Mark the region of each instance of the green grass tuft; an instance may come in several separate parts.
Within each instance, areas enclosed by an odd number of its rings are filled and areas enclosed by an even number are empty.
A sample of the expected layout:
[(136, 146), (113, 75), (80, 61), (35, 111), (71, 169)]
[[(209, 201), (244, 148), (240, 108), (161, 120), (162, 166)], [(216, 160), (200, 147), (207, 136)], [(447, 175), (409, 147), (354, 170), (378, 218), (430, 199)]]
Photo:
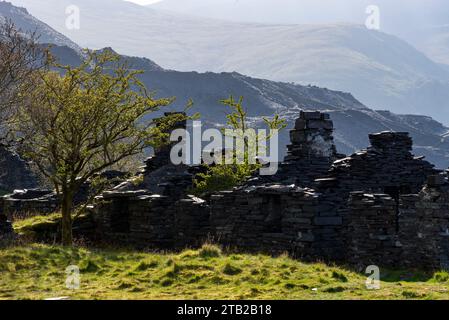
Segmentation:
[(333, 271), (332, 274), (332, 278), (333, 278), (341, 282), (348, 282), (348, 280), (346, 276), (342, 273), (337, 271)]
[[(260, 254), (227, 254), (220, 251), (220, 255), (200, 253), (204, 250), (186, 250), (180, 253), (148, 253), (117, 249), (103, 249), (67, 248), (43, 245), (28, 245), (20, 247), (13, 247), (0, 250), (0, 299), (42, 299), (65, 296), (75, 299), (229, 299), (403, 299), (449, 299), (449, 291), (446, 284), (449, 280), (449, 274), (445, 272), (429, 273), (407, 270), (381, 270), (381, 290), (368, 290), (365, 284), (367, 276), (344, 268), (318, 263), (305, 263), (292, 259), (285, 255), (276, 258)], [(81, 273), (80, 290), (71, 290), (66, 288), (66, 268), (71, 265), (79, 266)]]
[(216, 258), (221, 256), (222, 255), (222, 251), (221, 248), (215, 245), (209, 244), (204, 244), (200, 250), (199, 251), (199, 256), (203, 258)]
[(234, 266), (229, 263), (228, 263), (224, 266), (223, 271), (223, 273), (227, 275), (233, 276), (242, 273), (242, 269), (239, 268)]
[(449, 273), (445, 271), (443, 271), (435, 273), (433, 278), (434, 278), (436, 282), (443, 283), (448, 282), (449, 278)]

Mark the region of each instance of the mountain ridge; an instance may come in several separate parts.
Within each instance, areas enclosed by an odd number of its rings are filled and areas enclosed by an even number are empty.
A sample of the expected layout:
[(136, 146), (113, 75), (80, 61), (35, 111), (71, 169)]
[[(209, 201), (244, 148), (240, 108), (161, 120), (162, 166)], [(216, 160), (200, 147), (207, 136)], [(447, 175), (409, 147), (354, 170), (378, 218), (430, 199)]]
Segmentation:
[[(11, 0), (15, 3), (27, 4), (27, 8), (54, 27), (85, 47), (96, 49), (110, 46), (125, 55), (149, 57), (165, 68), (182, 71), (238, 72), (245, 75), (277, 81), (294, 82), (305, 85), (310, 84), (350, 92), (365, 105), (375, 109), (388, 109), (394, 112), (429, 115), (449, 125), (449, 70), (432, 61), (410, 44), (394, 36), (353, 24), (311, 25), (266, 25), (259, 23), (241, 23), (209, 19), (199, 19), (191, 16), (169, 13), (116, 0), (100, 1), (74, 0)], [(89, 15), (82, 15), (82, 29), (73, 31), (66, 30), (60, 15), (68, 4), (78, 4), (82, 12), (89, 12)], [(108, 14), (103, 14), (107, 6)]]
[[(244, 75), (236, 72), (224, 72), (220, 73), (206, 72), (181, 72), (162, 68), (154, 62), (146, 58), (122, 56), (137, 68), (142, 68), (147, 70), (140, 78), (157, 97), (177, 96), (177, 99), (170, 110), (183, 110), (188, 99), (192, 98), (195, 103), (193, 111), (200, 112), (206, 126), (222, 126), (225, 118), (226, 109), (219, 104), (219, 100), (233, 94), (243, 95), (251, 122), (255, 125), (261, 122), (263, 116), (271, 116), (276, 112), (288, 121), (288, 126), (292, 126), (300, 110), (304, 109), (325, 111), (330, 113), (336, 128), (335, 135), (338, 148), (340, 152), (351, 153), (368, 145), (368, 133), (389, 130), (410, 132), (415, 141), (417, 154), (425, 154), (429, 160), (441, 167), (448, 167), (449, 159), (449, 139), (443, 136), (449, 132), (447, 127), (429, 117), (412, 115), (399, 115), (386, 111), (375, 111), (368, 108), (349, 93), (341, 91), (337, 91), (310, 85), (304, 86), (298, 84), (261, 79)], [(76, 65), (81, 61), (81, 54), (77, 51), (66, 46), (52, 45), (51, 50), (60, 59), (61, 63)], [(289, 142), (288, 133), (286, 129), (281, 135), (280, 145), (285, 147)]]
[(6, 20), (7, 19), (12, 20), (18, 29), (25, 32), (36, 32), (40, 36), (38, 40), (41, 43), (47, 43), (51, 42), (60, 46), (66, 46), (80, 52), (81, 50), (79, 46), (68, 38), (55, 30), (45, 23), (37, 19), (29, 13), (26, 8), (14, 6), (11, 2), (5, 1), (0, 1), (0, 17)]

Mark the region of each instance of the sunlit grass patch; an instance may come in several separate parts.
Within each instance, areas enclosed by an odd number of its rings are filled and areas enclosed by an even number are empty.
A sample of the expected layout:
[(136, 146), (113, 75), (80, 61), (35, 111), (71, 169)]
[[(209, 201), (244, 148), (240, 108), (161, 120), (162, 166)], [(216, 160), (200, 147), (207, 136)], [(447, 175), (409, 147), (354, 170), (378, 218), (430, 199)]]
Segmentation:
[[(42, 299), (61, 296), (67, 296), (73, 299), (448, 299), (448, 272), (440, 272), (430, 274), (417, 271), (384, 270), (380, 290), (367, 290), (365, 283), (367, 275), (357, 273), (348, 269), (322, 263), (306, 263), (292, 259), (285, 255), (278, 257), (244, 254), (229, 254), (214, 246), (206, 246), (197, 250), (190, 249), (179, 253), (154, 253), (136, 252), (126, 249), (106, 249), (66, 248), (43, 245), (31, 245), (24, 247), (16, 247), (0, 250), (0, 299)], [(78, 266), (80, 270), (80, 290), (71, 290), (66, 288), (66, 268), (70, 265)]]

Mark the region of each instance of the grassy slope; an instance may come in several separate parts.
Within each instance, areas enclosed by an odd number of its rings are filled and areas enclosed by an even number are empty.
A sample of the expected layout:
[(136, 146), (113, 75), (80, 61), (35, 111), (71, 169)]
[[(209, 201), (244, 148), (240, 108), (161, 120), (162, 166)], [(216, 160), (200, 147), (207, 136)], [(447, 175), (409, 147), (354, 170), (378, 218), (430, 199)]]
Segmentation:
[[(441, 272), (433, 275), (393, 272), (383, 272), (382, 276), (385, 281), (381, 283), (381, 289), (373, 291), (365, 289), (365, 276), (343, 269), (322, 264), (305, 264), (283, 256), (276, 258), (261, 255), (223, 254), (216, 249), (188, 250), (178, 254), (137, 253), (124, 250), (106, 250), (66, 249), (41, 245), (31, 245), (26, 247), (17, 247), (0, 250), (0, 299), (42, 299), (54, 297), (67, 296), (74, 299), (399, 299), (410, 298), (433, 299), (449, 299), (449, 275)], [(65, 289), (65, 267), (75, 264), (81, 268), (81, 289), (73, 291)]]

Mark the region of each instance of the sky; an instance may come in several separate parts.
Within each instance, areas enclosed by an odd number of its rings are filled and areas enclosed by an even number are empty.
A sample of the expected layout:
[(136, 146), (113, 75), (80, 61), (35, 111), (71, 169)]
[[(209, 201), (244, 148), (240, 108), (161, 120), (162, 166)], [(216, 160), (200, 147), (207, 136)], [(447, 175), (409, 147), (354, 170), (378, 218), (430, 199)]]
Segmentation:
[(131, 2), (141, 5), (146, 5), (151, 4), (162, 1), (160, 0), (124, 0), (127, 1)]

